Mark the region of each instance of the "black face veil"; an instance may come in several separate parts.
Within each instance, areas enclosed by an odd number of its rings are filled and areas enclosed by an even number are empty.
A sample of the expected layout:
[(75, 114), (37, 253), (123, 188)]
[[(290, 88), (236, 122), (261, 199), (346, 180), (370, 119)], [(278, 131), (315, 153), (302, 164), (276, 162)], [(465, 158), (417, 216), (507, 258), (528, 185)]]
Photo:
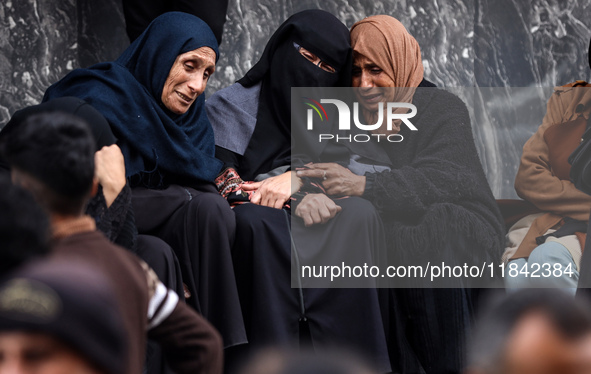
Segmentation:
[[(346, 26), (330, 13), (319, 10), (307, 10), (294, 15), (284, 22), (273, 35), (267, 45), (260, 60), (238, 83), (248, 88), (262, 81), (256, 127), (241, 162), (240, 173), (245, 180), (252, 180), (257, 175), (291, 163), (292, 138), (291, 115), (291, 87), (329, 87), (350, 86), (351, 78), (352, 55), (349, 32)], [(333, 73), (325, 71), (308, 60), (297, 51), (294, 42), (308, 50), (337, 70)], [(294, 124), (294, 130), (306, 131), (305, 122)], [(306, 149), (313, 158), (320, 153), (320, 149)]]

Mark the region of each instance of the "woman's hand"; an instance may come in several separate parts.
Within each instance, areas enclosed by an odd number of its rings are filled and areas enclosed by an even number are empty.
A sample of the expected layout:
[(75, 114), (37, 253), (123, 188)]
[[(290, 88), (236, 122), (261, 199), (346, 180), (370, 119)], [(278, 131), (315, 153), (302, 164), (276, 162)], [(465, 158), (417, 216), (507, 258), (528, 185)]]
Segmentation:
[(300, 179), (291, 171), (289, 171), (280, 175), (266, 179), (260, 182), (242, 184), (241, 187), (244, 191), (254, 191), (251, 197), (250, 201), (255, 204), (274, 208), (281, 209), (291, 196), (292, 194), (297, 192), (300, 188), (302, 183)]
[(323, 180), (322, 184), (328, 195), (343, 196), (362, 196), (365, 190), (365, 186), (366, 176), (359, 176), (353, 173), (348, 169), (336, 163), (317, 163), (308, 165), (309, 169), (297, 171), (297, 176), (302, 177), (307, 177), (318, 178)]
[(95, 177), (103, 188), (103, 192), (106, 202), (108, 208), (111, 205), (126, 184), (125, 169), (124, 158), (120, 149), (115, 143), (114, 145), (104, 147), (95, 153)]
[(341, 206), (337, 205), (334, 201), (324, 194), (307, 194), (298, 205), (295, 211), (295, 215), (303, 219), (306, 227), (316, 224), (324, 224), (336, 216), (336, 214), (342, 210)]

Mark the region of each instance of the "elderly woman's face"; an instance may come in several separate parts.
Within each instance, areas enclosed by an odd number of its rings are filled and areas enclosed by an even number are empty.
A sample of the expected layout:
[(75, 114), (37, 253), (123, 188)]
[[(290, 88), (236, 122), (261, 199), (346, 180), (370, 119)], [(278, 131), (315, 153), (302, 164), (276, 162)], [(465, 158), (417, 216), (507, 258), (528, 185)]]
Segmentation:
[(165, 107), (172, 112), (178, 114), (184, 114), (190, 107), (198, 96), (204, 92), (210, 75), (215, 71), (215, 62), (216, 54), (210, 47), (202, 47), (182, 54), (178, 56), (173, 64), (163, 88), (161, 99)]
[(395, 83), (378, 65), (368, 58), (361, 54), (354, 52), (354, 56), (352, 76), (352, 83), (353, 87), (361, 87), (356, 92), (358, 99), (364, 108), (370, 111), (377, 111), (380, 102), (394, 101), (395, 90), (391, 87), (395, 87)]

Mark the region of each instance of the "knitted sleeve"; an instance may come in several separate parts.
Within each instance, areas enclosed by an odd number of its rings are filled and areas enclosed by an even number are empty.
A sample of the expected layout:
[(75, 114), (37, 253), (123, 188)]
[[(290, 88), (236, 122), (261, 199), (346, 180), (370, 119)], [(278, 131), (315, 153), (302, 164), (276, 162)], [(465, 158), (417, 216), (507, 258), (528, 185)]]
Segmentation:
[[(454, 204), (477, 200), (486, 193), (492, 201), (492, 196), (479, 160), (472, 134), (469, 114), (463, 102), (453, 95), (446, 94), (429, 105), (417, 125), (419, 131), (416, 135), (418, 143), (413, 155), (405, 154), (399, 156), (408, 161), (400, 167), (378, 173), (366, 173), (366, 187), (363, 197), (371, 201), (383, 216), (406, 221), (421, 217), (433, 204)], [(391, 159), (397, 157), (395, 153), (389, 152)]]

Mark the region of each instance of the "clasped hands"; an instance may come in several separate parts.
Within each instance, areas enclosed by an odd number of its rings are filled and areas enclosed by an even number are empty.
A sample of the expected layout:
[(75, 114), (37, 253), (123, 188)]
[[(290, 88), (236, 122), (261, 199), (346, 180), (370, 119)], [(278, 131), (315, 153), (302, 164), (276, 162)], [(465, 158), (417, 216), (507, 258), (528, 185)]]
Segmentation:
[(314, 164), (308, 164), (308, 169), (297, 171), (297, 177), (308, 177), (322, 179), (322, 185), (328, 195), (333, 196), (359, 196), (363, 195), (365, 188), (365, 176), (359, 176), (353, 173), (348, 169), (336, 163), (318, 163)]
[[(302, 184), (300, 177), (306, 177), (319, 178), (328, 195), (343, 196), (362, 196), (365, 186), (365, 177), (355, 175), (347, 169), (335, 163), (319, 163), (317, 164), (309, 164), (307, 170), (301, 170), (296, 173), (289, 171), (278, 176), (272, 177), (260, 182), (246, 183), (241, 186), (244, 191), (254, 191), (250, 201), (255, 204), (281, 209), (291, 196), (301, 188)], [(326, 195), (320, 193), (306, 195), (298, 205), (295, 211), (296, 216), (302, 218), (306, 226), (325, 223), (336, 216), (342, 208)]]

